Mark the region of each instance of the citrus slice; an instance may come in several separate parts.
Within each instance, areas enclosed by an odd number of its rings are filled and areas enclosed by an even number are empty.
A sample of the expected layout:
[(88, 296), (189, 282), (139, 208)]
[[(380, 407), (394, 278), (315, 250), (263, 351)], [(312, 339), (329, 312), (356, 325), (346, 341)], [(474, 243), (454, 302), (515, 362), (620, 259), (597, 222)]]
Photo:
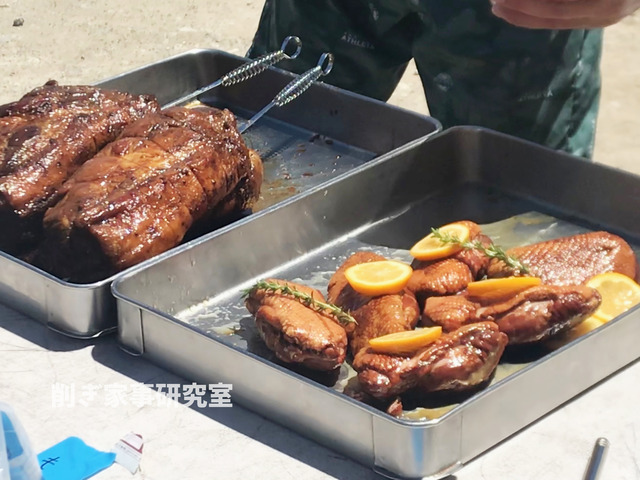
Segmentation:
[(383, 260), (358, 264), (348, 268), (345, 271), (345, 276), (348, 282), (355, 291), (364, 295), (371, 296), (375, 296), (399, 293), (406, 285), (413, 272), (411, 266), (405, 263), (389, 260)]
[(380, 353), (403, 354), (411, 354), (432, 343), (442, 335), (442, 327), (436, 326), (437, 327), (419, 328), (414, 330), (404, 331), (389, 334), (375, 338), (369, 340), (369, 346), (375, 351)]
[(474, 297), (487, 298), (499, 298), (514, 295), (531, 287), (536, 286), (541, 284), (541, 279), (537, 277), (517, 277), (508, 277), (482, 280), (469, 283), (467, 287), (468, 294)]
[[(432, 233), (431, 233), (416, 243), (410, 250), (410, 254), (415, 258), (423, 261), (441, 259), (452, 255), (463, 249), (456, 243), (444, 243)], [(467, 242), (470, 238), (470, 231), (466, 226), (460, 223), (453, 223), (441, 227), (438, 229), (441, 234), (455, 238), (458, 242)]]
[(640, 302), (640, 285), (630, 278), (625, 275), (614, 272), (608, 272), (594, 276), (587, 281), (586, 285), (597, 290), (603, 299), (598, 309), (592, 315), (605, 322), (611, 320), (629, 309)]

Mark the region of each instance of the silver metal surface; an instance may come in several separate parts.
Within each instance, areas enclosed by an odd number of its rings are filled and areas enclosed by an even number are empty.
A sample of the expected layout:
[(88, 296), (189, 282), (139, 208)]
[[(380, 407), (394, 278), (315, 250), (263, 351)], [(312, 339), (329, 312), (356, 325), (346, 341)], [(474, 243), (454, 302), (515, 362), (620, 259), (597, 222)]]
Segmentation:
[[(302, 44), (300, 39), (295, 36), (287, 36), (283, 42), (280, 50), (263, 55), (246, 64), (240, 66), (224, 75), (219, 79), (209, 84), (164, 105), (163, 108), (167, 108), (185, 103), (200, 96), (200, 95), (220, 86), (229, 86), (252, 78), (263, 72), (270, 66), (275, 65), (283, 59), (287, 59), (291, 60), (297, 58), (301, 50)], [(288, 55), (287, 51), (291, 45), (296, 49)]]
[[(276, 114), (267, 116), (244, 136), (246, 142), (260, 153), (264, 161), (265, 179), (262, 189), (263, 194), (253, 211), (260, 211), (361, 165), (373, 158), (406, 143), (422, 141), (425, 136), (440, 130), (441, 126), (436, 120), (322, 84), (313, 84), (304, 96)], [(55, 277), (0, 251), (0, 301), (61, 333), (78, 338), (87, 338), (114, 331), (116, 327), (116, 305), (110, 291), (112, 277), (93, 284), (74, 284)], [(194, 50), (97, 83), (100, 87), (117, 89), (135, 94), (154, 94), (162, 105), (249, 63), (246, 59), (215, 50)], [(295, 77), (291, 73), (271, 68), (257, 78), (203, 94), (203, 101), (215, 106), (230, 108), (240, 118), (248, 118)]]
[(583, 480), (597, 480), (599, 479), (609, 446), (609, 442), (606, 438), (602, 437), (596, 440), (595, 444), (584, 475)]
[(316, 81), (321, 77), (329, 74), (333, 66), (333, 55), (330, 53), (323, 53), (316, 66), (301, 75), (292, 81), (279, 92), (269, 104), (264, 107), (245, 122), (239, 124), (238, 131), (243, 133), (256, 122), (261, 118), (272, 108), (276, 106), (281, 107), (287, 104), (297, 98), (303, 93)]
[[(262, 277), (273, 276), (326, 288), (328, 278), (343, 259), (357, 250), (370, 249), (390, 256), (401, 255), (431, 227), (466, 218), (487, 226), (513, 221), (514, 235), (493, 239), (504, 246), (521, 238), (543, 238), (572, 231), (605, 229), (623, 236), (634, 245), (640, 244), (640, 178), (486, 130), (455, 127), (424, 142), (407, 145), (285, 203), (240, 221), (234, 228), (214, 232), (123, 275), (111, 285), (118, 302), (119, 342), (128, 352), (143, 356), (193, 381), (233, 383), (233, 400), (389, 476), (401, 478), (441, 478), (640, 356), (640, 310), (636, 308), (570, 344), (551, 352), (529, 352), (528, 358), (505, 357), (501, 366), (503, 376), (483, 390), (448, 407), (448, 411), (429, 421), (427, 409), (405, 412), (404, 418), (395, 418), (340, 393), (352, 375), (347, 364), (333, 376), (306, 372), (283, 365), (264, 347), (240, 298), (240, 291)], [(527, 211), (546, 219), (543, 227)]]

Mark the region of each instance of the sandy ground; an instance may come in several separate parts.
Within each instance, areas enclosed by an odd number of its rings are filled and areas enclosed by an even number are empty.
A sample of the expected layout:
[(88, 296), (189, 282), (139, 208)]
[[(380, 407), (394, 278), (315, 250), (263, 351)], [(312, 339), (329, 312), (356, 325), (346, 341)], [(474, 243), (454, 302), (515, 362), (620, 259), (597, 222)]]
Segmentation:
[[(214, 48), (243, 56), (250, 43), (261, 12), (262, 1), (214, 0), (184, 0), (179, 3), (149, 0), (106, 0), (0, 0), (0, 72), (3, 80), (0, 84), (0, 104), (16, 99), (32, 88), (54, 78), (63, 83), (91, 83), (194, 48)], [(604, 81), (594, 160), (640, 174), (640, 40), (640, 14), (636, 14), (606, 31), (602, 68)], [(428, 109), (415, 68), (411, 64), (390, 102), (396, 105), (426, 113)], [(18, 18), (25, 22), (20, 26), (13, 26)]]

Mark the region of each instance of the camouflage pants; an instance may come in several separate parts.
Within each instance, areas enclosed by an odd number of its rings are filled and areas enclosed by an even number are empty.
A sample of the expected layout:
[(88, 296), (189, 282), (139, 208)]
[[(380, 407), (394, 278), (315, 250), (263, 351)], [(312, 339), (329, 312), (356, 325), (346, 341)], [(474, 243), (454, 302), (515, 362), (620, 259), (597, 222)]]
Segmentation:
[(324, 80), (328, 83), (381, 100), (388, 100), (411, 59), (415, 60), (422, 82), (431, 115), (441, 121), (445, 128), (457, 125), (477, 125), (500, 131), (588, 158), (592, 155), (600, 90), (599, 62), (601, 54), (602, 30), (583, 30), (561, 31), (520, 29), (491, 15), (489, 0), (266, 0), (259, 27), (248, 55), (253, 57), (278, 49), (286, 35), (298, 35), (304, 43), (299, 59), (279, 65), (298, 74), (314, 66), (323, 52), (332, 52), (335, 56), (334, 69)]

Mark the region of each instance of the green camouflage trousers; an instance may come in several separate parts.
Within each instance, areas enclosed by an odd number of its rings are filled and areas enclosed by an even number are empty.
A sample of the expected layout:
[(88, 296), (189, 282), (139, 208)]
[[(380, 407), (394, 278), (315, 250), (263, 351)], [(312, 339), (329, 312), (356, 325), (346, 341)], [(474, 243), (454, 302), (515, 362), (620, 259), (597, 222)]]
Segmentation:
[(588, 158), (592, 155), (600, 90), (599, 62), (601, 54), (602, 30), (531, 30), (514, 27), (491, 14), (489, 0), (266, 0), (259, 26), (248, 55), (254, 57), (278, 49), (286, 35), (298, 35), (303, 42), (302, 53), (296, 60), (281, 63), (282, 68), (299, 73), (314, 66), (323, 52), (332, 52), (335, 57), (334, 69), (323, 81), (349, 90), (386, 101), (392, 93), (411, 59), (415, 59), (431, 114), (447, 128), (456, 125), (477, 125), (500, 131)]

